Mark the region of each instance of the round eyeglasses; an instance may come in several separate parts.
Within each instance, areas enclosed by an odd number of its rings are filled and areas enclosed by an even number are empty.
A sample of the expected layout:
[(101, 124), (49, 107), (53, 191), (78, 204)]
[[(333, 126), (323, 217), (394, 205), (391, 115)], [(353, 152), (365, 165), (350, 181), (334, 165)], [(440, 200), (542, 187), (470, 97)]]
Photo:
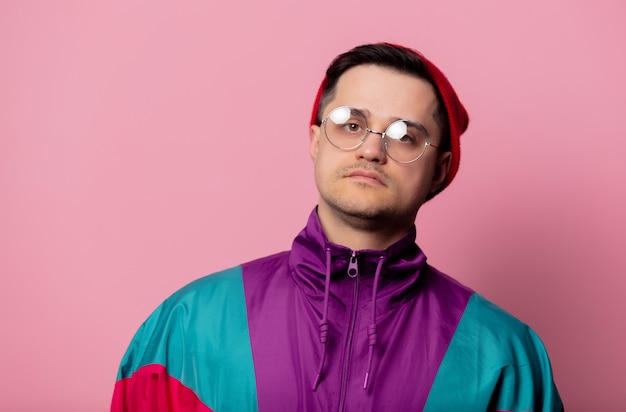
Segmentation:
[(330, 143), (337, 148), (343, 150), (353, 150), (362, 145), (369, 133), (377, 134), (381, 136), (385, 153), (393, 160), (400, 163), (411, 163), (417, 161), (424, 153), (427, 147), (431, 146), (438, 149), (438, 147), (430, 143), (427, 138), (427, 130), (421, 125), (405, 120), (398, 120), (391, 123), (383, 133), (369, 129), (365, 115), (362, 111), (348, 106), (334, 108), (323, 121), (325, 135)]

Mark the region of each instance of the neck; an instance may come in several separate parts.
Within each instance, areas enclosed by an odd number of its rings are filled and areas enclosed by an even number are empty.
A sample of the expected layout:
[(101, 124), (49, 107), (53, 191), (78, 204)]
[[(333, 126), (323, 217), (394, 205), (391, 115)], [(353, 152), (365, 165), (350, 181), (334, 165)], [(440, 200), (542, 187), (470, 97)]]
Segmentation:
[(321, 225), (328, 240), (333, 243), (344, 246), (353, 250), (383, 250), (399, 240), (407, 234), (412, 228), (414, 223), (414, 219), (409, 222), (391, 222), (387, 219), (365, 218), (346, 214), (340, 211), (334, 210), (328, 207), (324, 203), (319, 203), (317, 211)]

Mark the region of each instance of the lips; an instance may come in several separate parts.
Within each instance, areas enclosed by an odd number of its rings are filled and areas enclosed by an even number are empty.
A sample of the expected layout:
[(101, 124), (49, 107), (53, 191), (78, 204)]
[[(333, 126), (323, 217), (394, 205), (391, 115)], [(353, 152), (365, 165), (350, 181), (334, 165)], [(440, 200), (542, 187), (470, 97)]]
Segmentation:
[(360, 169), (356, 169), (347, 174), (347, 177), (355, 178), (363, 181), (380, 184), (381, 185), (386, 186), (386, 185), (381, 175), (376, 172)]

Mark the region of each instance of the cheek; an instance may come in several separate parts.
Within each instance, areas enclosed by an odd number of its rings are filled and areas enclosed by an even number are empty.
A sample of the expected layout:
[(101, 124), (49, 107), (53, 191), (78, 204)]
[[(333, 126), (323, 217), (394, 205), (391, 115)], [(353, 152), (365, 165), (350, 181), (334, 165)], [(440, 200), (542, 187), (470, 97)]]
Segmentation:
[(325, 150), (324, 151), (320, 146), (320, 150), (318, 150), (314, 159), (314, 171), (316, 180), (318, 184), (322, 184), (329, 179), (331, 171), (331, 160)]
[(431, 168), (426, 168), (421, 167), (406, 171), (400, 175), (400, 185), (402, 186), (403, 196), (413, 202), (417, 201), (420, 202), (426, 197), (430, 190), (433, 174)]
[(338, 168), (344, 159), (345, 153), (339, 151), (326, 142), (319, 142), (314, 160), (316, 174), (319, 172), (327, 175)]

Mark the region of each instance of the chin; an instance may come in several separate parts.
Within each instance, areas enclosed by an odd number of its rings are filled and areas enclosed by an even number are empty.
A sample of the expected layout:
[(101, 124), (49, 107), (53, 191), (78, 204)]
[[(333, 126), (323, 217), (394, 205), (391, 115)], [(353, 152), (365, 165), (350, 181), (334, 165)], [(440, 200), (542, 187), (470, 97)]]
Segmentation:
[(353, 205), (352, 207), (347, 207), (339, 208), (339, 211), (344, 215), (354, 220), (361, 220), (365, 226), (375, 226), (389, 224), (387, 222), (396, 221), (403, 215), (397, 210), (390, 207), (380, 207), (365, 206), (357, 207)]

